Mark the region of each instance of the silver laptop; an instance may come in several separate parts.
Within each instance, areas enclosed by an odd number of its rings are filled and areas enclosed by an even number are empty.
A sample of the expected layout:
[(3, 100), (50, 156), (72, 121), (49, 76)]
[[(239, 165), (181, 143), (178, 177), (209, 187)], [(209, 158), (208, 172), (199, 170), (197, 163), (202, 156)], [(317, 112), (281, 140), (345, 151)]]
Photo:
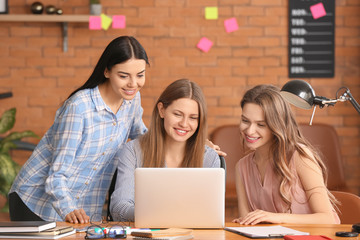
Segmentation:
[(225, 171), (221, 168), (137, 168), (135, 171), (135, 227), (140, 228), (224, 228), (225, 190)]

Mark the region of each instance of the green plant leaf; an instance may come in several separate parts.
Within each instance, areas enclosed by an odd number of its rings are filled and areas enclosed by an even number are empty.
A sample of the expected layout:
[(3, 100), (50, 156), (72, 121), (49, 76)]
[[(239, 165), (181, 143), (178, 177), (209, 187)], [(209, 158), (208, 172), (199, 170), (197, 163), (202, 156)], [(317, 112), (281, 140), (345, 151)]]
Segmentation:
[(8, 213), (9, 211), (9, 203), (7, 200), (6, 202), (2, 209), (0, 209), (0, 212), (4, 212)]
[(0, 209), (0, 212), (4, 212), (8, 213), (9, 211), (9, 203), (7, 200), (6, 202), (2, 209)]
[(17, 147), (16, 144), (10, 141), (4, 142), (5, 141), (1, 141), (0, 144), (0, 154), (9, 154), (9, 150)]
[(0, 134), (3, 133), (7, 132), (9, 130), (14, 126), (15, 122), (16, 109), (14, 108), (12, 108), (4, 112), (0, 119)]
[[(21, 139), (27, 137), (33, 137), (38, 138), (40, 137), (31, 131), (24, 131), (20, 132), (13, 132), (4, 137), (1, 138), (0, 143), (0, 195), (7, 196), (12, 184), (16, 177), (20, 169), (20, 165), (13, 161), (10, 154), (10, 149), (17, 147), (16, 142)], [(0, 134), (5, 133), (12, 129), (15, 123), (16, 109), (12, 108), (4, 112), (0, 119)], [(7, 205), (1, 210), (3, 211), (7, 211)]]
[(28, 130), (27, 131), (19, 132), (13, 132), (8, 135), (8, 136), (1, 140), (4, 142), (19, 140), (25, 137), (33, 137), (38, 138), (40, 137), (33, 132)]
[(20, 167), (17, 163), (12, 160), (9, 154), (5, 153), (1, 153), (0, 156), (0, 194), (7, 196), (7, 195), (16, 176), (20, 169)]

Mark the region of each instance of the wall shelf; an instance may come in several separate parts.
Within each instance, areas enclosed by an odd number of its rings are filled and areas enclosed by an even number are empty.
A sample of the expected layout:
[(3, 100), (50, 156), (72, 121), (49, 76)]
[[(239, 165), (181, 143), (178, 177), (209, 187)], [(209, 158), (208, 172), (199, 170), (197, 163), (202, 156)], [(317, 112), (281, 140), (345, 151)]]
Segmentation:
[(90, 15), (54, 15), (38, 14), (40, 15), (32, 14), (1, 14), (0, 17), (0, 22), (58, 22), (62, 24), (63, 40), (63, 51), (67, 53), (68, 45), (68, 22), (81, 22), (85, 23), (89, 22), (89, 19)]

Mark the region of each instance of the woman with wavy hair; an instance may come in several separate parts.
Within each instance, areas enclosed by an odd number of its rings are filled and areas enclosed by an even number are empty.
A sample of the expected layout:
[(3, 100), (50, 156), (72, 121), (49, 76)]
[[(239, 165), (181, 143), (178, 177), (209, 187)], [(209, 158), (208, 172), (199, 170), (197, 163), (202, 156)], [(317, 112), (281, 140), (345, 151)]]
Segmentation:
[(207, 133), (207, 110), (204, 96), (200, 88), (197, 84), (186, 79), (180, 79), (170, 84), (163, 92), (157, 101), (153, 110), (150, 126), (147, 133), (135, 140), (128, 142), (122, 149), (120, 153), (121, 157), (118, 162), (118, 172), (115, 189), (111, 198), (110, 211), (114, 220), (130, 221), (134, 221), (134, 173), (136, 168), (141, 167), (208, 167), (206, 168), (220, 167), (220, 160), (216, 151), (205, 145)]
[(302, 135), (290, 106), (282, 97), (278, 88), (271, 85), (259, 85), (246, 92), (241, 102), (242, 111), (240, 129), (243, 146), (253, 151), (241, 159), (236, 165), (236, 183), (239, 211), (239, 218), (232, 221), (242, 224), (251, 225), (261, 223), (340, 223), (339, 218), (334, 208), (336, 200), (326, 187), (327, 174), (326, 168), (319, 155)]

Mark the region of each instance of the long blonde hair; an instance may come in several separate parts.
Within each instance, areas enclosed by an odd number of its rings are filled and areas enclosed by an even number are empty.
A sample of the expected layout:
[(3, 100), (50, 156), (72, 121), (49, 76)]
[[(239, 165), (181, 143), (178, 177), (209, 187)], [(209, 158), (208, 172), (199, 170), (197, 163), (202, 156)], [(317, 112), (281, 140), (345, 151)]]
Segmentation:
[[(321, 169), (323, 178), (326, 186), (328, 176), (326, 167), (319, 154), (303, 136), (300, 131), (294, 115), (288, 102), (286, 102), (280, 94), (280, 89), (271, 85), (258, 85), (246, 92), (241, 102), (242, 109), (246, 103), (253, 103), (259, 105), (263, 110), (266, 122), (273, 135), (272, 142), (268, 152), (272, 159), (272, 165), (276, 173), (280, 178), (280, 187), (279, 191), (281, 197), (290, 211), (291, 201), (288, 193), (291, 192), (294, 181), (294, 177), (290, 167), (293, 153), (298, 152), (302, 157), (310, 159), (316, 163), (319, 167)], [(336, 200), (332, 194), (327, 190), (330, 200), (332, 204), (336, 203)], [(303, 149), (309, 149), (311, 154), (309, 154)]]
[(164, 126), (164, 121), (160, 116), (157, 105), (161, 102), (165, 109), (172, 104), (173, 101), (182, 98), (188, 98), (194, 100), (198, 103), (199, 113), (198, 127), (193, 135), (187, 140), (185, 150), (184, 158), (180, 167), (202, 167), (203, 163), (203, 157), (205, 149), (205, 142), (207, 134), (207, 119), (206, 121), (207, 111), (205, 98), (199, 86), (195, 83), (187, 79), (179, 79), (170, 84), (163, 92), (155, 104), (152, 114), (150, 126), (147, 133), (140, 137), (140, 144), (143, 155), (143, 167), (165, 167), (164, 154), (164, 146), (166, 134)]

